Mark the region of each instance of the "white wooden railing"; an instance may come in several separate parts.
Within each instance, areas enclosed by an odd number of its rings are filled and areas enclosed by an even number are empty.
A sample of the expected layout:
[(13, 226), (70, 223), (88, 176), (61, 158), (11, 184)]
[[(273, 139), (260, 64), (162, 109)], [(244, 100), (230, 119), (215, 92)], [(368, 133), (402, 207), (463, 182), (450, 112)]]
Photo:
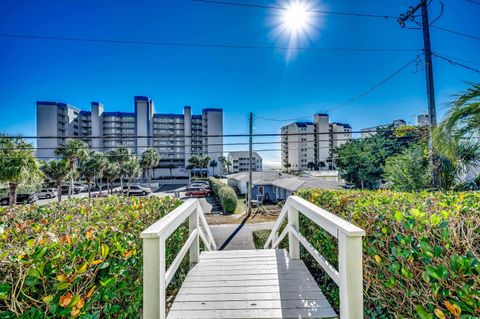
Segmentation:
[[(275, 223), (271, 233), (267, 240), (264, 248), (277, 248), (288, 233), (288, 244), (290, 259), (300, 259), (300, 242), (307, 250), (339, 287), (340, 293), (340, 319), (358, 319), (363, 318), (363, 281), (362, 258), (362, 237), (366, 235), (364, 230), (321, 208), (297, 196), (290, 196), (287, 200), (278, 218)], [(338, 263), (339, 269), (337, 270), (317, 251), (299, 231), (299, 212), (304, 215), (338, 240)], [(279, 231), (285, 217), (289, 218), (286, 226), (279, 235)]]
[[(176, 272), (187, 252), (189, 252), (190, 264), (193, 265), (199, 261), (200, 238), (203, 242), (206, 250), (218, 250), (205, 218), (202, 208), (198, 199), (190, 199), (149, 227), (140, 234), (143, 241), (143, 264), (144, 269), (143, 278), (143, 318), (148, 319), (155, 318), (166, 319), (166, 288)], [(189, 217), (189, 237), (168, 269), (166, 269), (166, 250), (165, 243), (168, 237)]]

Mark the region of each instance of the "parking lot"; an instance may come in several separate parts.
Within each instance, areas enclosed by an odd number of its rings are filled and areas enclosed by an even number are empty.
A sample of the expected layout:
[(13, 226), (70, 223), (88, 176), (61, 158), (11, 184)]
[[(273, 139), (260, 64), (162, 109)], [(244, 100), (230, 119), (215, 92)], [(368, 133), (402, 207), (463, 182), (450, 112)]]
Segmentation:
[[(154, 190), (152, 194), (145, 197), (156, 196), (161, 197), (170, 196), (174, 197), (178, 194), (178, 198), (182, 200), (186, 200), (190, 197), (185, 196), (186, 185), (161, 185), (159, 189)], [(199, 199), (205, 214), (222, 214), (222, 209), (218, 202), (214, 196), (209, 197), (196, 197)], [(55, 198), (45, 199), (38, 199), (35, 204), (42, 205), (57, 201), (58, 199), (56, 196)], [(83, 192), (81, 193), (72, 195), (71, 198), (84, 198), (88, 197), (88, 192)], [(62, 195), (62, 201), (68, 199), (68, 195)], [(92, 196), (98, 196), (99, 192), (95, 191), (96, 192), (92, 192)], [(106, 189), (101, 193), (106, 194)]]

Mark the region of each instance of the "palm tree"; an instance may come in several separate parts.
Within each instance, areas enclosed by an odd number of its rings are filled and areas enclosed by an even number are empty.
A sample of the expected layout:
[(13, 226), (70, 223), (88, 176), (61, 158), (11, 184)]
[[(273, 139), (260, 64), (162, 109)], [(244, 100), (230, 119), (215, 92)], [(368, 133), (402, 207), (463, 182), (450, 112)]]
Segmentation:
[(68, 197), (70, 198), (73, 192), (74, 171), (80, 160), (85, 159), (88, 155), (87, 144), (80, 140), (76, 139), (68, 139), (64, 146), (59, 146), (55, 151), (56, 156), (60, 156), (69, 163), (70, 175), (70, 184)]
[(111, 159), (117, 163), (118, 165), (119, 163), (120, 171), (120, 181), (121, 187), (123, 190), (123, 177), (124, 173), (123, 168), (124, 164), (130, 160), (131, 156), (130, 150), (128, 148), (122, 147), (121, 147), (110, 152)]
[(69, 167), (68, 163), (64, 160), (49, 160), (51, 161), (44, 162), (41, 169), (46, 177), (55, 182), (56, 187), (57, 191), (57, 196), (58, 202), (61, 202), (62, 196), (62, 184), (64, 180), (68, 177), (69, 173)]
[(87, 183), (88, 191), (89, 198), (91, 198), (91, 187), (96, 175), (97, 165), (97, 159), (92, 156), (87, 159), (81, 162), (80, 163), (78, 167), (79, 174), (85, 179)]
[(42, 174), (37, 161), (35, 157), (32, 145), (25, 141), (20, 137), (4, 136), (6, 135), (0, 137), (0, 182), (8, 183), (9, 189), (9, 201), (10, 205), (16, 205), (17, 189), (21, 183), (36, 180), (40, 178)]
[(171, 163), (166, 167), (168, 167), (170, 174), (170, 179), (173, 179), (173, 170), (176, 166)]
[(230, 166), (232, 166), (232, 162), (229, 160), (227, 160), (225, 164), (227, 168), (227, 171), (230, 172)]
[(325, 169), (326, 165), (324, 161), (320, 161), (318, 165), (319, 165), (320, 170), (322, 171), (323, 169), (324, 167)]
[(160, 155), (153, 149), (146, 149), (142, 154), (141, 160), (140, 163), (143, 169), (145, 169), (147, 173), (148, 183), (148, 187), (151, 188), (151, 182), (153, 167), (154, 167), (159, 164), (160, 159)]
[(107, 165), (103, 174), (103, 175), (106, 179), (108, 184), (108, 188), (107, 193), (113, 194), (112, 193), (112, 187), (113, 183), (120, 175), (120, 169), (121, 171), (119, 164), (113, 161), (109, 161)]
[(130, 193), (131, 183), (134, 178), (138, 178), (141, 174), (142, 171), (141, 168), (139, 160), (136, 158), (132, 158), (127, 162), (125, 163), (124, 168), (124, 172), (128, 180), (128, 194)]
[(190, 169), (190, 174), (192, 177), (192, 170), (195, 168), (199, 167), (201, 161), (199, 157), (195, 155), (192, 155), (188, 160), (189, 164), (188, 166)]
[(225, 170), (227, 159), (225, 156), (221, 155), (218, 159), (222, 166), (222, 169)]
[[(208, 168), (209, 165), (211, 160), (211, 157), (207, 156), (206, 156), (202, 158), (201, 158), (200, 162), (201, 168), (205, 169)], [(201, 173), (201, 174), (203, 178), (204, 171), (203, 173), (203, 169)], [(208, 169), (207, 171), (207, 178), (208, 176)]]
[(215, 176), (215, 169), (218, 165), (217, 161), (213, 160), (211, 160), (209, 164), (210, 167), (212, 167), (212, 175)]
[(480, 160), (480, 142), (478, 138), (480, 135), (480, 84), (472, 84), (471, 88), (467, 89), (463, 94), (459, 95), (453, 103), (451, 108), (444, 120), (437, 126), (433, 133), (433, 139), (434, 147), (439, 156), (440, 169), (442, 173), (442, 184), (443, 188), (447, 188), (453, 184), (451, 175), (457, 175), (470, 167), (477, 165)]
[(100, 190), (99, 195), (102, 195), (102, 180), (104, 176), (104, 173), (108, 165), (108, 160), (104, 154), (102, 153), (95, 152), (91, 154), (91, 157), (94, 161), (95, 172), (95, 176), (99, 185)]

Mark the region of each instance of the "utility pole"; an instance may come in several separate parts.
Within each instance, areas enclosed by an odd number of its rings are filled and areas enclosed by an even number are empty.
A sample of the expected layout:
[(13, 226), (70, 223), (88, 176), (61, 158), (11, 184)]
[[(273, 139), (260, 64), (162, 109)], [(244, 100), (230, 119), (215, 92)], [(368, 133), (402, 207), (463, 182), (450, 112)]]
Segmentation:
[(437, 124), (435, 99), (433, 71), (432, 56), (430, 36), (430, 27), (428, 13), (428, 7), (427, 0), (422, 0), (419, 4), (400, 16), (398, 20), (403, 29), (407, 20), (413, 21), (415, 18), (415, 13), (420, 9), (421, 9), (424, 46), (425, 69), (426, 75), (426, 85), (428, 101), (428, 110), (430, 122), (429, 151), (429, 159), (432, 170), (432, 188), (439, 188), (441, 185), (440, 174), (437, 159), (433, 149), (432, 135), (433, 131)]
[(252, 171), (253, 167), (252, 163), (253, 151), (253, 114), (254, 113), (250, 112), (249, 121), (249, 181), (247, 197), (248, 197), (248, 214), (251, 214), (252, 206), (252, 189), (253, 187), (252, 182), (253, 178), (252, 177)]

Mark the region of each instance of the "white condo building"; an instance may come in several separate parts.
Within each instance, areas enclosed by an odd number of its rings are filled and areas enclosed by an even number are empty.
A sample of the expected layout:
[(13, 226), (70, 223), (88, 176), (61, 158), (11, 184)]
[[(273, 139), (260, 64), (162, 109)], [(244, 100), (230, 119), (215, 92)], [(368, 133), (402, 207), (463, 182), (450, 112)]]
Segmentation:
[(302, 171), (309, 170), (311, 164), (320, 169), (324, 168), (334, 170), (336, 165), (333, 155), (333, 149), (345, 143), (352, 138), (352, 129), (349, 124), (339, 123), (330, 123), (328, 114), (314, 114), (314, 122), (297, 122), (281, 127), (282, 139), (282, 167), (289, 165), (289, 169), (296, 171)]
[(399, 127), (404, 126), (408, 123), (402, 119), (396, 119), (390, 124), (385, 124), (372, 127), (368, 128), (361, 129), (361, 138), (365, 138), (370, 137), (376, 135), (378, 130), (384, 129), (388, 128), (392, 126), (395, 128)]
[(69, 137), (79, 138), (87, 143), (92, 150), (104, 152), (121, 147), (129, 148), (133, 154), (141, 154), (146, 148), (155, 148), (161, 157), (160, 168), (171, 166), (185, 168), (191, 155), (208, 156), (216, 160), (223, 155), (223, 110), (216, 108), (204, 108), (201, 114), (193, 115), (190, 106), (185, 106), (183, 114), (159, 113), (154, 113), (154, 102), (147, 97), (137, 95), (134, 99), (134, 112), (105, 112), (103, 104), (96, 102), (91, 102), (91, 110), (85, 111), (64, 103), (37, 101), (37, 156), (43, 159), (55, 158), (54, 150)]
[[(231, 173), (236, 173), (249, 171), (249, 151), (236, 151), (228, 153), (227, 160), (232, 163), (231, 169)], [(262, 157), (256, 152), (252, 152), (252, 171), (262, 172)]]

